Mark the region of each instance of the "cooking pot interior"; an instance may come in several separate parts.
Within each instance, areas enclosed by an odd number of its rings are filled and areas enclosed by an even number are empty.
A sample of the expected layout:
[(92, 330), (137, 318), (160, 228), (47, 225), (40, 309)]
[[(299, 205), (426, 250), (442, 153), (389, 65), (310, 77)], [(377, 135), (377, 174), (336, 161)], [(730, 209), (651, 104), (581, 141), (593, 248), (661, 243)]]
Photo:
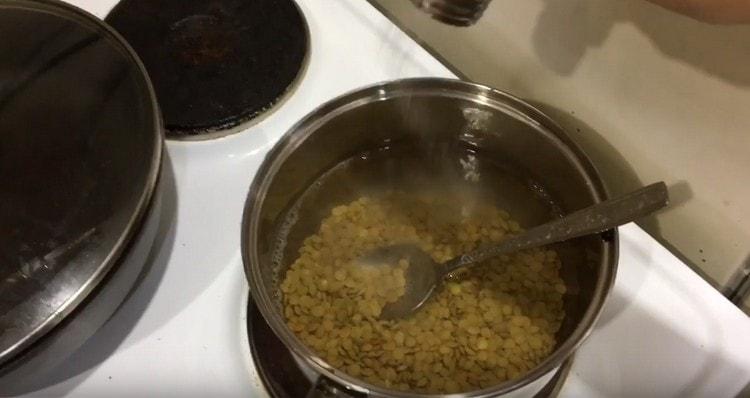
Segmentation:
[[(279, 153), (278, 167), (261, 206), (257, 239), (265, 291), (274, 293), (281, 314), (278, 285), (287, 267), (296, 259), (303, 240), (314, 233), (333, 207), (353, 200), (364, 194), (375, 194), (387, 190), (428, 192), (456, 197), (459, 205), (470, 208), (473, 203), (488, 202), (508, 211), (523, 227), (527, 228), (594, 203), (599, 199), (584, 165), (566, 143), (548, 129), (504, 103), (458, 95), (449, 96), (413, 92), (371, 102), (355, 101), (333, 110), (314, 122), (305, 124)], [(561, 274), (568, 288), (564, 298), (566, 318), (557, 336), (558, 346), (567, 339), (576, 328), (592, 300), (599, 276), (606, 264), (606, 239), (600, 236), (591, 236), (556, 245), (563, 264)]]

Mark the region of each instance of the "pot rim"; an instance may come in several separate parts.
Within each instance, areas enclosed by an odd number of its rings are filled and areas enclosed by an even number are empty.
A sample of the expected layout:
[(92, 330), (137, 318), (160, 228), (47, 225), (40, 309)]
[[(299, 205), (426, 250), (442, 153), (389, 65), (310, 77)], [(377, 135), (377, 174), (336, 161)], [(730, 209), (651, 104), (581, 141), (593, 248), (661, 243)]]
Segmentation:
[[(561, 127), (545, 114), (530, 104), (510, 94), (484, 85), (455, 79), (424, 77), (403, 79), (378, 83), (347, 92), (319, 106), (290, 128), (267, 153), (250, 186), (243, 212), (241, 236), (241, 254), (251, 293), (262, 315), (273, 331), (287, 347), (316, 371), (351, 390), (372, 395), (408, 397), (438, 396), (437, 394), (421, 394), (392, 390), (370, 384), (350, 376), (330, 365), (302, 343), (288, 327), (280, 312), (271, 310), (275, 307), (272, 297), (264, 290), (257, 247), (256, 234), (261, 207), (268, 189), (279, 168), (293, 151), (321, 126), (342, 113), (365, 104), (417, 93), (436, 93), (496, 106), (535, 126), (546, 130), (562, 143), (561, 149), (569, 152), (578, 163), (596, 202), (608, 199), (608, 193), (599, 173), (589, 158), (577, 144), (571, 140)], [(592, 300), (574, 331), (555, 351), (537, 366), (520, 378), (479, 390), (439, 396), (458, 397), (487, 397), (510, 393), (533, 382), (558, 368), (583, 342), (591, 333), (613, 284), (617, 270), (619, 238), (615, 228), (611, 242), (606, 243), (600, 260), (606, 265), (597, 281)]]

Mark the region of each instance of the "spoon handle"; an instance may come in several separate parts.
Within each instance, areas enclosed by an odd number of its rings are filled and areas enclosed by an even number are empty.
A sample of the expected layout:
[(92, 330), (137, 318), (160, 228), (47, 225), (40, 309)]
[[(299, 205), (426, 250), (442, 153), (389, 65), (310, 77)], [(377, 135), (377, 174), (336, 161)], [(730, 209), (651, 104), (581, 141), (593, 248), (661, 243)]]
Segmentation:
[(444, 264), (446, 274), (454, 271), (458, 268), (482, 261), (486, 259), (511, 252), (532, 248), (563, 241), (586, 235), (602, 232), (638, 219), (664, 207), (668, 204), (668, 195), (666, 185), (662, 182), (658, 182), (627, 194), (623, 196), (608, 200), (574, 212), (566, 216), (529, 229), (525, 232), (507, 239), (492, 247), (478, 249), (450, 260)]

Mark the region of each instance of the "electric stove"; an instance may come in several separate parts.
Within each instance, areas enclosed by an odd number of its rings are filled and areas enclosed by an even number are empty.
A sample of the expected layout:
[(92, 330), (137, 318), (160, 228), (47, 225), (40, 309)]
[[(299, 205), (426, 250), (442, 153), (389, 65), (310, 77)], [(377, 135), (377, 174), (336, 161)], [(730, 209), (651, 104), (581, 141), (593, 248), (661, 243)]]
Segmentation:
[[(168, 128), (160, 231), (149, 258), (148, 271), (115, 315), (57, 370), (41, 376), (21, 392), (30, 396), (251, 396), (299, 396), (309, 389), (314, 376), (299, 368), (264, 326), (250, 300), (240, 254), (240, 226), (243, 206), (249, 186), (264, 155), (288, 129), (310, 111), (342, 93), (384, 80), (424, 76), (455, 77), (448, 69), (364, 0), (337, 0), (259, 1), (256, 6), (279, 7), (263, 18), (245, 2), (230, 0), (183, 1), (109, 0), (69, 0), (119, 28), (143, 59), (154, 81)], [(618, 278), (596, 327), (548, 392), (562, 396), (734, 396), (750, 382), (750, 319), (634, 223), (621, 227)], [(224, 71), (226, 58), (256, 56), (256, 61), (236, 60)], [(253, 36), (282, 35), (261, 45)], [(275, 26), (255, 31), (264, 22)]]

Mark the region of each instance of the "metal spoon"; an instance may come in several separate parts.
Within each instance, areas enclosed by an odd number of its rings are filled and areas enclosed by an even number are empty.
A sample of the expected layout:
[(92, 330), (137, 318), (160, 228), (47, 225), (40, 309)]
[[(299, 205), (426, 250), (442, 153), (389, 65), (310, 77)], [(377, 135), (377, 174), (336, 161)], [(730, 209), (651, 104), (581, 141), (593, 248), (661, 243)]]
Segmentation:
[(619, 197), (602, 202), (533, 228), (503, 241), (492, 247), (478, 249), (456, 257), (444, 263), (436, 263), (429, 255), (413, 244), (392, 245), (374, 250), (359, 259), (364, 264), (394, 264), (401, 259), (408, 259), (409, 265), (405, 272), (406, 284), (405, 293), (395, 302), (385, 305), (379, 318), (384, 320), (404, 318), (416, 311), (425, 304), (446, 276), (460, 268), (474, 265), (486, 259), (508, 253), (563, 241), (586, 235), (602, 232), (638, 219), (664, 207), (668, 204), (668, 195), (666, 186), (662, 181)]

